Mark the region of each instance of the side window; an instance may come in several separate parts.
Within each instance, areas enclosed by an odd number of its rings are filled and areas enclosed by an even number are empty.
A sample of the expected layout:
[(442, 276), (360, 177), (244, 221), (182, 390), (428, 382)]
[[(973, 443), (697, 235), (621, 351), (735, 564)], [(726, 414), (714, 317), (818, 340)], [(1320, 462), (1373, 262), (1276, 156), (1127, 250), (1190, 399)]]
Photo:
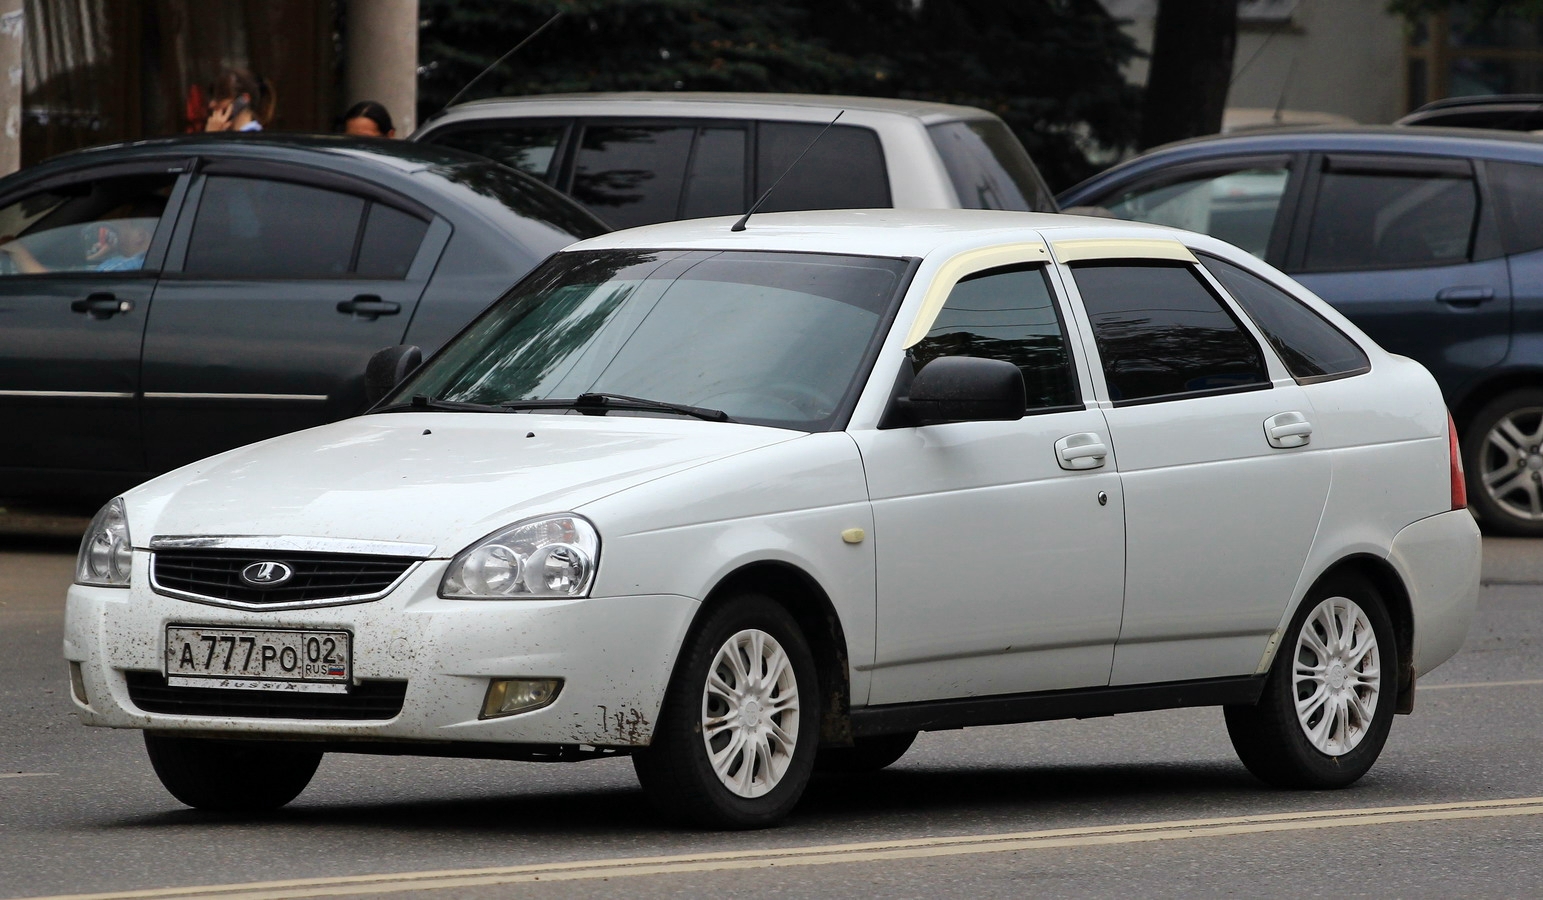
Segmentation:
[(1267, 371), (1260, 349), (1193, 269), (1183, 264), (1122, 262), (1074, 264), (1074, 278), (1092, 327), (1111, 399), (1120, 404), (1269, 386)]
[(574, 198), (612, 226), (618, 229), (676, 219), (695, 127), (678, 124), (601, 124), (585, 126), (577, 154), (571, 193)]
[(136, 271), (144, 267), (145, 257), (177, 177), (171, 173), (151, 176), (120, 177), (74, 184), (34, 194), (0, 208), (0, 276), (68, 272), (109, 272)]
[(357, 264), (355, 270), (358, 276), (366, 278), (401, 279), (405, 278), (428, 228), (428, 223), (414, 216), (377, 202), (371, 202), (366, 216), (363, 236), (360, 242)]
[(1303, 382), (1357, 374), (1369, 370), (1369, 359), (1357, 344), (1303, 303), (1265, 280), (1233, 264), (1214, 257), (1201, 255), (1201, 262), (1222, 284), (1266, 336), (1294, 378)]
[(1472, 177), (1445, 170), (1426, 173), (1401, 171), (1376, 172), (1364, 169), (1331, 169), (1320, 178), (1303, 264), (1305, 271), (1376, 269), (1459, 263), (1467, 260), (1476, 223), (1477, 195)]
[(1490, 161), (1486, 165), (1490, 188), (1495, 198), (1505, 253), (1514, 254), (1543, 249), (1543, 217), (1538, 216), (1538, 210), (1543, 208), (1543, 167), (1516, 163), (1499, 163)]
[(563, 121), (538, 121), (502, 120), (477, 126), (455, 127), (427, 137), (429, 143), (455, 148), (486, 157), (544, 180), (552, 178), (557, 150), (567, 130), (567, 123)]
[(756, 197), (776, 182), (805, 149), (810, 149), (797, 166), (767, 199), (761, 210), (767, 212), (790, 210), (884, 208), (892, 207), (884, 156), (877, 134), (870, 129), (854, 126), (834, 125), (810, 148), (810, 144), (825, 125), (761, 121), (757, 129)]
[(1176, 181), (1140, 185), (1115, 194), (1103, 206), (1118, 218), (1171, 226), (1212, 235), (1235, 245), (1260, 258), (1265, 256), (1279, 207), (1288, 182), (1289, 172), (1285, 166), (1236, 169), (1195, 175)]
[(743, 128), (704, 127), (699, 130), (691, 158), (680, 216), (687, 219), (714, 216), (743, 214), (748, 208), (745, 192), (747, 131)]
[(916, 368), (940, 356), (969, 356), (1003, 360), (1019, 366), (1024, 377), (1029, 412), (1081, 405), (1071, 364), (1066, 333), (1042, 265), (998, 269), (966, 277), (954, 287), (927, 336), (910, 351)]
[(928, 132), (947, 170), (963, 208), (1024, 210), (1053, 212), (1057, 210), (1054, 199), (1022, 145), (999, 119), (975, 119), (928, 126)]

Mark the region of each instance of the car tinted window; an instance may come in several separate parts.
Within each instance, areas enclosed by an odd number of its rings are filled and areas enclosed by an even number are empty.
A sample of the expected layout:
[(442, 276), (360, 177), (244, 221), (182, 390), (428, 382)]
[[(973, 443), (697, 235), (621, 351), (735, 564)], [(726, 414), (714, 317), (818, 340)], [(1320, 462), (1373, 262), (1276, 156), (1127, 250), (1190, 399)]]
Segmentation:
[(94, 272), (131, 271), (140, 269), (176, 178), (174, 174), (100, 179), (33, 194), (0, 209), (0, 275), (41, 274), (51, 272)]
[(519, 217), (545, 223), (580, 238), (587, 238), (608, 231), (604, 224), (559, 192), (531, 177), (502, 165), (470, 163), (442, 169), (438, 172), (448, 180), (496, 201)]
[(184, 267), (188, 274), (224, 278), (259, 277), (269, 279), (332, 277), (347, 275), (352, 266), (359, 229), (366, 202), (360, 197), (304, 185), (239, 177), (209, 176), (201, 196)]
[(747, 131), (743, 128), (727, 128), (705, 127), (699, 130), (692, 154), (681, 212), (681, 218), (692, 218), (742, 214), (748, 207), (745, 197)]
[(370, 278), (405, 278), (429, 225), (426, 221), (380, 203), (372, 203), (367, 214), (364, 233), (360, 246), (356, 271), (359, 276)]
[(1215, 236), (1261, 258), (1265, 256), (1281, 200), (1287, 185), (1289, 172), (1285, 166), (1213, 171), (1180, 179), (1145, 183), (1119, 191), (1102, 205), (1118, 218), (1171, 226)]
[(954, 287), (927, 336), (910, 351), (917, 369), (933, 359), (943, 356), (966, 356), (1004, 360), (1020, 367), (1024, 376), (1028, 411), (1061, 408), (1078, 403), (1065, 331), (1042, 265), (997, 269), (965, 278)]
[(483, 156), (542, 179), (548, 179), (557, 160), (556, 152), (567, 129), (566, 122), (532, 122), (516, 120), (500, 120), (492, 123), (480, 123), (474, 126), (455, 126), (430, 135), (424, 140), (430, 143), (452, 147)]
[(1073, 267), (1075, 281), (1092, 325), (1111, 400), (1118, 404), (1269, 385), (1267, 371), (1260, 349), (1190, 266), (1124, 262), (1079, 264)]
[(953, 122), (930, 126), (928, 130), (953, 183), (963, 208), (1056, 211), (1054, 199), (1024, 148), (1001, 121), (985, 119)]
[(576, 159), (571, 196), (616, 229), (676, 219), (692, 140), (696, 128), (684, 125), (653, 124), (585, 125)]
[(1320, 180), (1303, 265), (1307, 271), (1392, 268), (1462, 262), (1468, 258), (1477, 210), (1477, 195), (1471, 178), (1402, 172), (1327, 171)]
[(1369, 360), (1359, 346), (1342, 332), (1294, 297), (1254, 274), (1219, 258), (1201, 255), (1201, 261), (1227, 290), (1265, 335), (1293, 376), (1302, 381), (1363, 372), (1369, 370)]
[(1490, 189), (1495, 198), (1505, 252), (1515, 254), (1543, 248), (1543, 217), (1537, 214), (1543, 207), (1543, 166), (1509, 163), (1490, 162), (1486, 163)]
[[(784, 174), (789, 173), (761, 207), (764, 212), (814, 209), (887, 208), (892, 206), (883, 152), (877, 136), (871, 129), (853, 126), (834, 125), (812, 148), (810, 144), (825, 126), (817, 124), (761, 122), (758, 127), (758, 140), (755, 195), (759, 197)], [(808, 151), (790, 174), (787, 169), (807, 147)]]

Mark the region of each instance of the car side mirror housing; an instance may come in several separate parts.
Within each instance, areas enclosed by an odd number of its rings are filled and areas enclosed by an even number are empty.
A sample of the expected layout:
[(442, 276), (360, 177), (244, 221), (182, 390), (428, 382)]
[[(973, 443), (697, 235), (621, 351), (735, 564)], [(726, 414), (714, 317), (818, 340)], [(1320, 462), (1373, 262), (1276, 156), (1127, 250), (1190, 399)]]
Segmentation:
[(423, 357), (421, 349), (415, 345), (397, 345), (379, 350), (369, 360), (366, 367), (364, 381), (367, 408), (372, 407), (396, 387), (422, 363)]
[(941, 357), (928, 362), (916, 375), (906, 397), (897, 402), (911, 425), (922, 425), (960, 421), (1011, 421), (1021, 419), (1025, 414), (1026, 394), (1022, 373), (1018, 367), (1006, 361), (971, 357)]

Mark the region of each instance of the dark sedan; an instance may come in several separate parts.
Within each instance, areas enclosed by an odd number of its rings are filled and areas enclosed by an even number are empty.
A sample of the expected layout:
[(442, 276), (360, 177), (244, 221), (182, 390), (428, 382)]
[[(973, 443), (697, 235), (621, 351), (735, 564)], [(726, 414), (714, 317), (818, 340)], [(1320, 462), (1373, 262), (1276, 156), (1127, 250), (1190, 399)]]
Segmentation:
[(1221, 237), (1265, 259), (1338, 308), (1384, 347), (1420, 361), (1437, 377), (1461, 433), (1469, 500), (1488, 530), (1543, 536), (1543, 216), (1543, 139), (1520, 133), (1466, 129), (1365, 127), (1293, 130), (1204, 138), (1158, 148), (1075, 186), (1058, 197), (1063, 207), (1101, 207), (1117, 217), (1172, 225)]
[(427, 145), (313, 136), (243, 135), (172, 138), (74, 152), (0, 180), (0, 476), (0, 496), (104, 497), (157, 473), (235, 446), (352, 415), (362, 409), (365, 361), (381, 347), (409, 342), (431, 352), (549, 253), (606, 229), (594, 216), (534, 179), (479, 157)]

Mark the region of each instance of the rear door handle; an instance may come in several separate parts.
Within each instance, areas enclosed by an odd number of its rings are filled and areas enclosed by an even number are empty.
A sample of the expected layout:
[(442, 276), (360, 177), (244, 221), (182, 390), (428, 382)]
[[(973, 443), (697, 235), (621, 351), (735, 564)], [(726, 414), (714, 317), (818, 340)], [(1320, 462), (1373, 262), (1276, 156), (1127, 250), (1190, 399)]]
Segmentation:
[(1079, 433), (1062, 438), (1055, 444), (1059, 465), (1064, 469), (1077, 471), (1099, 468), (1104, 465), (1108, 454), (1108, 447), (1101, 436), (1095, 433)]
[(1489, 286), (1458, 286), (1441, 289), (1435, 297), (1439, 302), (1456, 307), (1473, 307), (1483, 302), (1494, 298), (1495, 294), (1494, 288)]
[(349, 300), (339, 302), (336, 307), (338, 312), (357, 316), (361, 318), (373, 320), (383, 315), (394, 315), (399, 313), (401, 309), (400, 304), (388, 301), (383, 301), (379, 296), (369, 295), (361, 295)]
[(92, 293), (85, 298), (73, 301), (70, 307), (73, 312), (88, 314), (92, 319), (107, 319), (118, 314), (125, 314), (133, 310), (133, 303), (128, 300), (121, 300), (111, 293)]
[(1277, 414), (1264, 421), (1264, 430), (1270, 446), (1283, 449), (1304, 446), (1309, 443), (1313, 429), (1310, 423), (1302, 413), (1293, 411)]

